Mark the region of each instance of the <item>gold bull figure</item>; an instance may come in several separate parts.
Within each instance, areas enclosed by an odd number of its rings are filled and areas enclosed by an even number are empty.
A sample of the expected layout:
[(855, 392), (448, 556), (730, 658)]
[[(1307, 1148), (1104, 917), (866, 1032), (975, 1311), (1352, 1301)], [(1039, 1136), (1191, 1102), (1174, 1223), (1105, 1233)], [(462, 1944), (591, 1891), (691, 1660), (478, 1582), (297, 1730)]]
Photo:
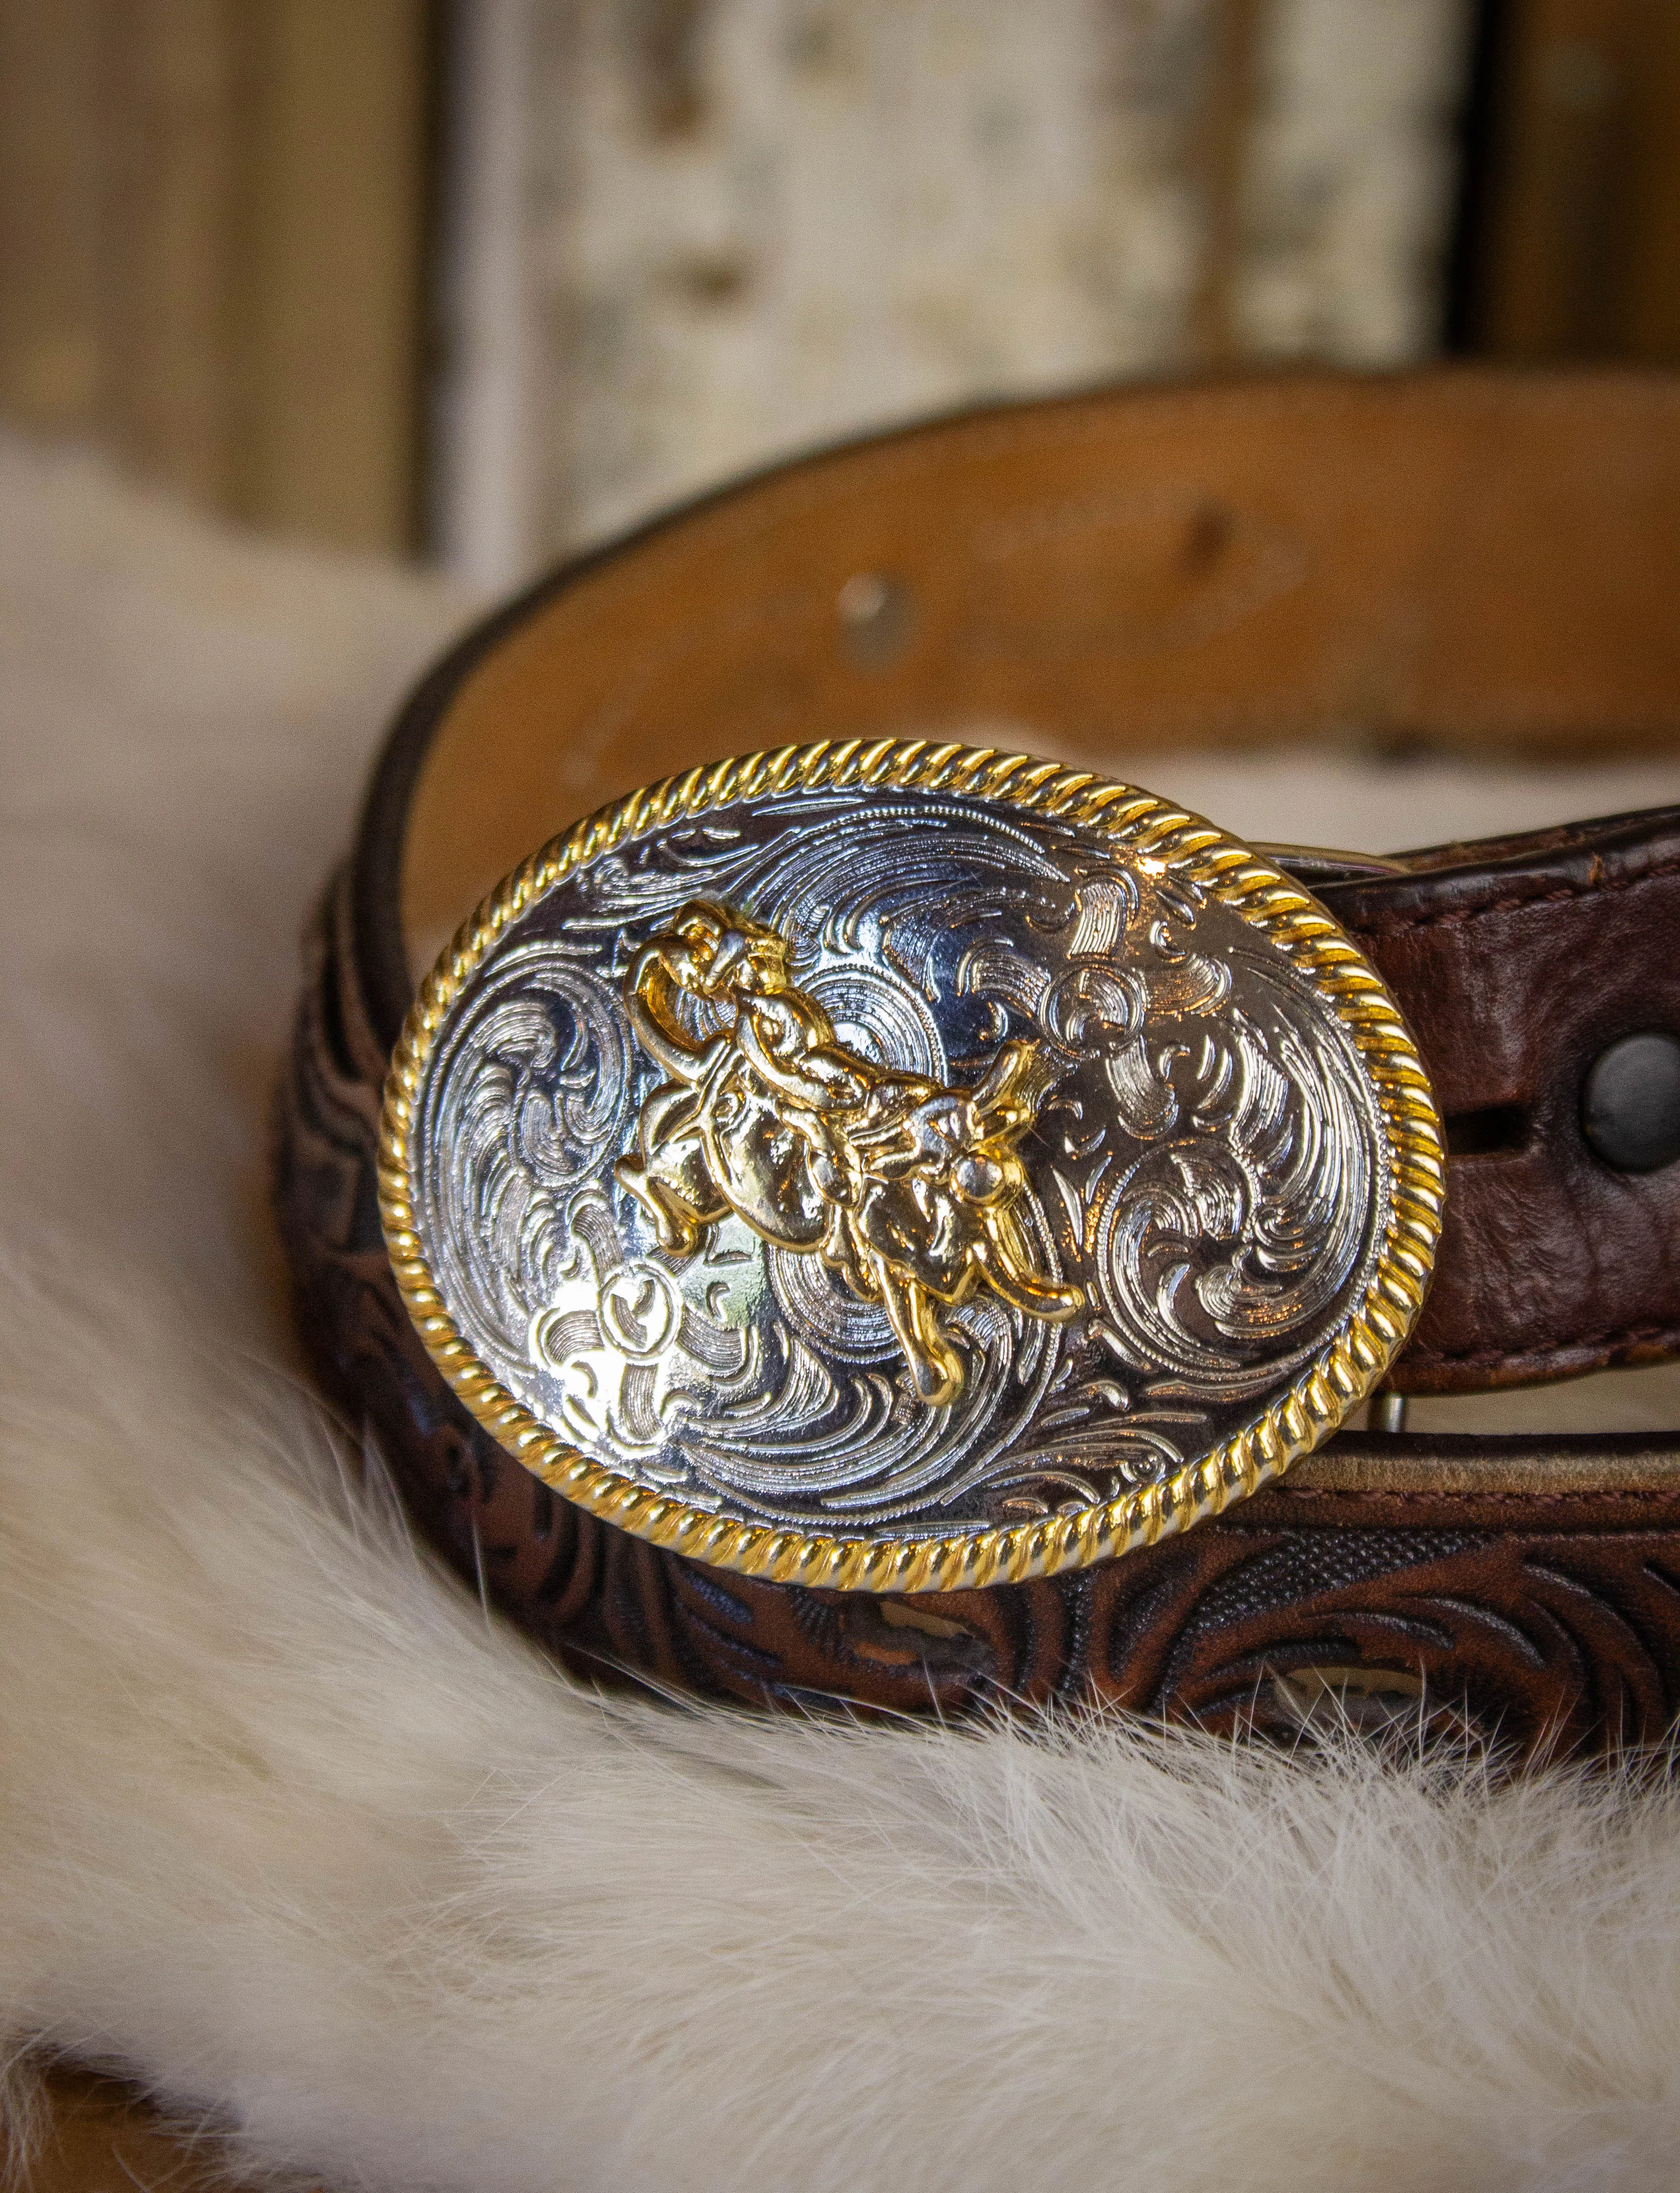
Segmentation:
[[(649, 1211), (665, 1250), (690, 1255), (710, 1224), (734, 1211), (765, 1240), (792, 1252), (820, 1254), (862, 1300), (882, 1304), (903, 1349), (919, 1397), (931, 1407), (951, 1403), (963, 1390), (965, 1366), (939, 1314), (970, 1298), (982, 1282), (1017, 1311), (1059, 1323), (1083, 1307), (1083, 1291), (1044, 1274), (1016, 1210), (1028, 1182), (1017, 1148), (1057, 1076), (1031, 1039), (1006, 1042), (980, 1084), (963, 1091), (871, 1062), (841, 1044), (822, 1005), (792, 984), (788, 942), (775, 932), (712, 902), (692, 902), (639, 951), (626, 980), (626, 1007), (642, 1048), (669, 1078), (641, 1107), (635, 1152), (617, 1160), (616, 1178)], [(693, 1032), (700, 1015), (679, 1013), (680, 997), (730, 1012), (731, 1024), (709, 1037)]]

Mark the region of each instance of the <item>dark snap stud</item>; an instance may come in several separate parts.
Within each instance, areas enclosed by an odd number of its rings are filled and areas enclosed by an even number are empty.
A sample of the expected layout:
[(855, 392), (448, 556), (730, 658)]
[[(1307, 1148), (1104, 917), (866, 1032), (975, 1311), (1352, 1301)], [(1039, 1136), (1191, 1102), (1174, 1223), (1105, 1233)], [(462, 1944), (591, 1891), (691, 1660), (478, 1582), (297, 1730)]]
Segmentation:
[(1605, 1163), (1623, 1172), (1643, 1173), (1666, 1166), (1680, 1158), (1680, 1037), (1652, 1030), (1628, 1036), (1609, 1045), (1590, 1068), (1583, 1085), (1581, 1117), (1584, 1134), (1590, 1146)]

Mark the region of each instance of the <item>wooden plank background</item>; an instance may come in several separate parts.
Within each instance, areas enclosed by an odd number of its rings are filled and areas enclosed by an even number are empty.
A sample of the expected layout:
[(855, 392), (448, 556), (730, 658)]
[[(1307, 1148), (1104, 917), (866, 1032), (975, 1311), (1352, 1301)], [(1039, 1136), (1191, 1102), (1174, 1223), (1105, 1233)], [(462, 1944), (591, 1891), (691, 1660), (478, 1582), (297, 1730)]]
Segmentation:
[[(46, 430), (97, 432), (138, 467), (217, 510), (327, 541), (401, 550), (429, 530), (458, 569), (493, 585), (671, 498), (784, 450), (935, 406), (1103, 376), (1307, 353), (1391, 364), (1428, 349), (1452, 184), (1451, 136), (1468, 0), (0, 0), (0, 411)], [(427, 283), (435, 281), (444, 349), (436, 377)], [(446, 251), (433, 254), (432, 203), (442, 189)], [(444, 159), (431, 118), (453, 116)]]
[[(1460, 346), (1512, 356), (1680, 356), (1680, 9), (1672, 0), (0, 0), (0, 414), (41, 431), (98, 435), (137, 468), (216, 511), (329, 543), (404, 553), (427, 542), (465, 575), (494, 587), (674, 498), (809, 443), (973, 399), (1101, 378), (1305, 357), (1393, 365), (1428, 355), (1442, 335), (1444, 260), (1457, 226), (1450, 329)], [(1467, 220), (1460, 220), (1459, 118), (1474, 42), (1483, 59), (1471, 116)]]
[(27, 425), (98, 432), (140, 469), (206, 505), (263, 525), (351, 547), (405, 548), (416, 541), (423, 365), (422, 268), (427, 232), (430, 14), (420, 0), (0, 0), (0, 409)]

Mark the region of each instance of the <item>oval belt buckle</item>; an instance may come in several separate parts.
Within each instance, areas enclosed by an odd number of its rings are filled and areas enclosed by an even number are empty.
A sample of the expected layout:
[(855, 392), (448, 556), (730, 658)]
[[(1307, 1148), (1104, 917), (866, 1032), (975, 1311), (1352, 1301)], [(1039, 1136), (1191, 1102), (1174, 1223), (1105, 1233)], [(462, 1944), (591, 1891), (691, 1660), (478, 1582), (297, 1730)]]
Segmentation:
[(580, 823), (510, 876), (463, 929), (422, 986), (393, 1060), (381, 1129), (381, 1209), (394, 1269), (423, 1341), (466, 1407), (560, 1494), (658, 1545), (748, 1575), (854, 1590), (922, 1592), (1055, 1575), (1182, 1529), (1271, 1480), (1330, 1433), (1382, 1375), (1422, 1306), (1439, 1228), (1443, 1173), (1439, 1125), (1424, 1068), (1396, 1005), (1357, 948), (1300, 885), (1214, 827), (1143, 792), (1017, 754), (889, 741), (809, 746), (723, 762), (641, 792)]

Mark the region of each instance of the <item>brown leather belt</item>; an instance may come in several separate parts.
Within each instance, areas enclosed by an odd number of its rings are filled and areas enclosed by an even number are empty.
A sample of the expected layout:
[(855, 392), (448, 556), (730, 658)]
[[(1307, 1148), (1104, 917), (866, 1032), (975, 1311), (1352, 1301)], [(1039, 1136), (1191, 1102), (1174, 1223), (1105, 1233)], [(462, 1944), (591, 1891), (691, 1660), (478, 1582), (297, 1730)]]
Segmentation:
[[(1680, 1681), (1680, 1436), (1489, 1440), (1345, 1432), (1288, 1479), (1184, 1537), (1066, 1576), (906, 1599), (729, 1576), (586, 1515), (515, 1463), (451, 1394), (404, 1312), (380, 1235), (374, 1183), (381, 1088), (419, 972), (495, 881), (578, 814), (703, 759), (801, 740), (987, 737), (1123, 776), (1129, 750), (1347, 735), (1539, 753), (1669, 745), (1680, 724), (1680, 378), (1656, 375), (1446, 372), (1386, 380), (1314, 377), (1114, 392), (975, 414), (809, 460), (725, 493), (563, 571), (466, 639), (411, 699), (378, 768), (353, 860), (328, 896), (280, 1106), (276, 1195), (306, 1337), (330, 1390), (378, 1435), (424, 1525), (513, 1617), (569, 1658), (751, 1702), (823, 1696), (945, 1712), (992, 1698), (1093, 1697), (1210, 1720), (1287, 1710), (1293, 1670), (1335, 1669), (1355, 1686), (1428, 1691), (1516, 1741), (1600, 1742), (1666, 1727)], [(1393, 856), (1281, 856), (1361, 946), (1406, 1013), (1446, 1120), (1449, 1190), (1432, 1293), (1387, 1383), (1400, 1393), (1462, 1393), (1664, 1359), (1679, 1351), (1680, 810)]]

